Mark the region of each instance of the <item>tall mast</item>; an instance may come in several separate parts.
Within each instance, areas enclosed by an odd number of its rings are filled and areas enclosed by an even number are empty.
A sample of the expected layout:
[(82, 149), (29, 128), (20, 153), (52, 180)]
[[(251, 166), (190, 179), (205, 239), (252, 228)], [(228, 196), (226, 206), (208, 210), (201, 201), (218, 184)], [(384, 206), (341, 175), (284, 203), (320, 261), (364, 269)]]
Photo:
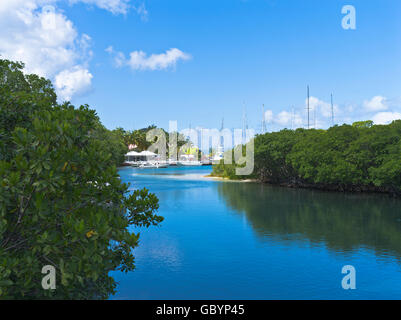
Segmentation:
[(332, 120), (332, 126), (334, 126), (334, 113), (333, 98), (333, 94), (331, 94), (331, 106)]
[(243, 122), (242, 139), (242, 144), (245, 144), (246, 142), (246, 117), (245, 102), (243, 102)]
[(265, 134), (266, 132), (266, 126), (265, 111), (264, 105), (263, 103), (262, 110), (262, 134)]
[(316, 103), (314, 106), (313, 112), (314, 110), (314, 129), (316, 129), (316, 122), (317, 124), (316, 117)]
[(223, 116), (221, 126), (220, 139), (220, 143), (219, 152), (224, 152), (224, 137), (223, 133), (224, 125), (224, 118)]
[(248, 130), (248, 124), (247, 113), (246, 106), (245, 108), (245, 129)]
[(294, 106), (292, 106), (291, 119), (291, 130), (295, 129), (294, 128)]
[(307, 127), (309, 130), (310, 126), (310, 99), (309, 88), (309, 84), (307, 87), (307, 106), (308, 122)]

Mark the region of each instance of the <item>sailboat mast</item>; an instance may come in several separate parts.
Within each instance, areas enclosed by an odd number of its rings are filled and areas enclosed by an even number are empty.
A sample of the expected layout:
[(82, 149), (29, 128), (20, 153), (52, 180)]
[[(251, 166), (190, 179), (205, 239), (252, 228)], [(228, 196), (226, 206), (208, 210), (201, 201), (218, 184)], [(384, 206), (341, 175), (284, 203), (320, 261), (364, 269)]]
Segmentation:
[(224, 127), (224, 118), (223, 116), (221, 125), (220, 140), (220, 146), (218, 151), (222, 153), (224, 152), (224, 137), (223, 133)]
[(332, 120), (332, 126), (334, 126), (334, 113), (333, 98), (333, 94), (331, 94), (331, 106)]
[(309, 85), (307, 87), (307, 106), (308, 122), (307, 127), (309, 130), (310, 126), (310, 100)]
[(291, 112), (292, 110), (291, 115), (291, 128), (293, 131), (294, 127), (294, 106), (292, 106), (292, 108)]
[(262, 110), (262, 134), (265, 134), (266, 132), (266, 126), (265, 111), (264, 105), (263, 103)]
[(246, 116), (245, 101), (243, 103), (243, 122), (242, 139), (242, 144), (245, 144), (246, 143), (245, 139), (246, 141)]
[(314, 112), (314, 129), (316, 129), (316, 105), (315, 105), (313, 110)]

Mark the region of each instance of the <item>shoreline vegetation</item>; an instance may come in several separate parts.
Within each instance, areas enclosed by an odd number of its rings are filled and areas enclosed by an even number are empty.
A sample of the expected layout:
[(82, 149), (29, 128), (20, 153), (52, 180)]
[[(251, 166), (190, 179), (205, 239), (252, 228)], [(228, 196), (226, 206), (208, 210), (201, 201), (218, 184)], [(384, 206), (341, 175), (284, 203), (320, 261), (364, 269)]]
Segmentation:
[(234, 182), (244, 182), (242, 183), (251, 182), (256, 183), (259, 182), (255, 179), (240, 179), (242, 180), (236, 179), (231, 179), (227, 177), (215, 176), (212, 174), (208, 174), (210, 175), (205, 175), (204, 178), (211, 179), (217, 181)]
[[(157, 215), (159, 204), (158, 198), (146, 189), (130, 191), (129, 186), (121, 181), (116, 166), (124, 160), (124, 156), (128, 149), (123, 140), (123, 135), (117, 130), (110, 131), (103, 126), (95, 112), (86, 105), (76, 108), (68, 102), (59, 104), (51, 82), (36, 75), (24, 74), (24, 64), (0, 59), (0, 299), (106, 299), (116, 292), (117, 282), (109, 273), (113, 271), (129, 272), (135, 269), (134, 249), (139, 245), (140, 234), (131, 232), (131, 227), (145, 227), (158, 226), (164, 218)], [(42, 290), (43, 266), (49, 266), (57, 276), (57, 290)]]
[(252, 174), (248, 176), (237, 176), (234, 171), (238, 167), (235, 163), (227, 165), (222, 162), (214, 166), (211, 176), (235, 180), (249, 180), (274, 185), (293, 188), (317, 189), (324, 191), (351, 192), (356, 193), (383, 193), (397, 197), (401, 197), (401, 120), (397, 120), (388, 125), (374, 125), (372, 121), (355, 122), (351, 125), (334, 126), (326, 130), (308, 129), (286, 130), (258, 135), (254, 138), (255, 150), (255, 166)]

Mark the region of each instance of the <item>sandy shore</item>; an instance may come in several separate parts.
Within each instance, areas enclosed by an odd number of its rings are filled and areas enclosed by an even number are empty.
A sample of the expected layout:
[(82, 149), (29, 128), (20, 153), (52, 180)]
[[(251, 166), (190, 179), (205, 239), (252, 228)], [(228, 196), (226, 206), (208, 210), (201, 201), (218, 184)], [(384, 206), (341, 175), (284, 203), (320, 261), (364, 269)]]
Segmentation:
[(228, 178), (218, 177), (213, 176), (209, 175), (207, 175), (202, 177), (212, 180), (228, 182), (257, 182), (257, 181), (253, 179), (237, 180), (232, 180)]

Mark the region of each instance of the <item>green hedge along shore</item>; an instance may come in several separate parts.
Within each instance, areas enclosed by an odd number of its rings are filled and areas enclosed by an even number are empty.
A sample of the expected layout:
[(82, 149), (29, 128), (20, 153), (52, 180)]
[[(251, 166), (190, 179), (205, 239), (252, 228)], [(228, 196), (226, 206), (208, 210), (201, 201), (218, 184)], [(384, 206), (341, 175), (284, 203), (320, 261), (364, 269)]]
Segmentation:
[(388, 125), (374, 125), (372, 121), (356, 122), (352, 125), (345, 125), (331, 127), (327, 130), (306, 129), (286, 130), (258, 135), (254, 138), (255, 150), (255, 166), (252, 176), (239, 176), (235, 174), (236, 164), (226, 165), (222, 163), (214, 166), (212, 175), (236, 180), (247, 179), (254, 179), (260, 182), (291, 187), (312, 188), (331, 191), (370, 192), (377, 192), (386, 193), (397, 196), (401, 196), (401, 120), (397, 120)]

